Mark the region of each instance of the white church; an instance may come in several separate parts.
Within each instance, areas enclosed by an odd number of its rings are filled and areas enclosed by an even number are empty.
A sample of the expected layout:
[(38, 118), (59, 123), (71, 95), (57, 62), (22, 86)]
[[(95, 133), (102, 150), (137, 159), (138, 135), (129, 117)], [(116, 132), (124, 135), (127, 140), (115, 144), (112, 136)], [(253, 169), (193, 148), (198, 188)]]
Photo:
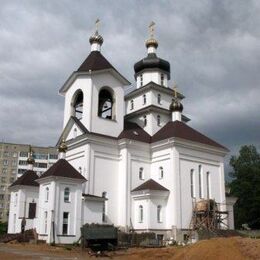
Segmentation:
[(156, 54), (158, 43), (152, 34), (146, 42), (147, 56), (134, 64), (136, 87), (131, 93), (125, 94), (131, 83), (101, 54), (102, 36), (96, 31), (90, 38), (91, 52), (77, 70), (72, 73), (61, 88), (59, 93), (65, 97), (64, 118), (64, 126), (58, 142), (59, 150), (59, 160), (39, 177), (33, 170), (33, 153), (28, 160), (28, 170), (10, 186), (11, 198), (8, 228), (8, 233), (21, 233), (22, 218), (26, 220), (25, 229), (35, 229), (39, 238), (51, 243), (54, 239), (57, 243), (72, 243), (80, 239), (80, 227), (87, 223), (112, 224), (127, 232), (131, 230), (137, 232), (154, 232), (161, 238), (173, 237), (179, 240), (189, 230), (191, 221), (194, 200), (213, 199), (221, 205), (221, 209), (229, 212), (227, 224), (230, 229), (234, 229), (233, 216), (233, 200), (226, 197), (224, 175), (224, 157), (228, 153), (228, 149), (190, 127), (187, 123), (190, 119), (183, 114), (183, 106), (180, 101), (185, 97), (168, 85), (171, 75), (169, 62), (160, 58)]

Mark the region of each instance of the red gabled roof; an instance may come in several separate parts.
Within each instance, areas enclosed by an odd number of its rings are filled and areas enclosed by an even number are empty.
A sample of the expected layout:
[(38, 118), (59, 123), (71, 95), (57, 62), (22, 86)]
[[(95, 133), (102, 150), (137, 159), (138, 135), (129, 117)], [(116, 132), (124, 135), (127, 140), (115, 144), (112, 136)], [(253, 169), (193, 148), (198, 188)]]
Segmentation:
[(132, 190), (132, 192), (136, 191), (145, 190), (156, 190), (165, 191), (169, 191), (169, 190), (158, 183), (152, 179), (149, 179), (149, 180), (145, 182), (139, 186)]
[(129, 122), (125, 121), (124, 124), (124, 129), (120, 134), (117, 139), (121, 139), (125, 138), (133, 140), (135, 140), (148, 143), (150, 142), (150, 135), (142, 128), (137, 124), (132, 122)]
[(175, 121), (173, 122), (169, 122), (161, 129), (154, 135), (152, 136), (151, 141), (151, 142), (155, 142), (163, 140), (168, 138), (175, 137), (187, 140), (212, 146), (224, 149), (228, 151), (228, 149), (213, 140), (202, 134), (190, 127), (186, 124), (180, 121)]
[(60, 159), (50, 167), (44, 174), (39, 177), (39, 179), (42, 179), (48, 177), (54, 177), (52, 176), (59, 177), (63, 177), (67, 178), (83, 180), (86, 181), (86, 179), (68, 162), (64, 159)]
[(18, 185), (31, 186), (39, 186), (39, 184), (34, 180), (37, 180), (39, 178), (37, 174), (35, 174), (37, 173), (31, 170), (28, 170), (22, 174), (23, 175), (19, 177), (15, 182), (10, 185), (10, 187), (13, 187)]

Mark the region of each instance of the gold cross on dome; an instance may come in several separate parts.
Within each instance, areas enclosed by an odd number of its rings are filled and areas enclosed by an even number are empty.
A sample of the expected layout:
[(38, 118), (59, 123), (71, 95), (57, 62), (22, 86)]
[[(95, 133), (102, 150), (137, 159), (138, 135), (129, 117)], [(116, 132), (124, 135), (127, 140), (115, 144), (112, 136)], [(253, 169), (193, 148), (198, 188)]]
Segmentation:
[(174, 92), (174, 97), (177, 98), (177, 94), (178, 92), (177, 91), (178, 87), (176, 83), (175, 83), (173, 88)]
[(97, 30), (98, 32), (99, 25), (100, 23), (100, 19), (97, 19), (95, 23), (96, 32)]
[(155, 22), (152, 21), (149, 26), (150, 37), (153, 38), (154, 34), (154, 29), (155, 31), (154, 27), (155, 29)]

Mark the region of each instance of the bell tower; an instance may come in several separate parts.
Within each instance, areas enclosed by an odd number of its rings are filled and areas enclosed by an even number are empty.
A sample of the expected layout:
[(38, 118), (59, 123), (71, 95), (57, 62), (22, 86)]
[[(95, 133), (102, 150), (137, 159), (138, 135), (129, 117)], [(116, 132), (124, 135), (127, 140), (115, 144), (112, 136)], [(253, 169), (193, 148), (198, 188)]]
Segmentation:
[[(115, 69), (111, 64), (101, 53), (101, 47), (104, 41), (103, 37), (99, 34), (98, 30), (99, 20), (97, 20), (94, 34), (90, 36), (89, 40), (91, 48), (91, 52), (80, 66), (69, 78), (65, 83), (60, 90), (60, 94), (65, 95), (64, 122), (64, 128), (66, 128), (68, 123), (71, 125), (71, 120), (77, 121), (77, 128), (79, 125), (86, 131), (110, 136), (117, 137), (123, 129), (124, 115), (124, 86), (130, 85), (130, 82)], [(78, 132), (76, 135), (83, 130), (75, 128)], [(72, 139), (75, 134), (70, 133)]]

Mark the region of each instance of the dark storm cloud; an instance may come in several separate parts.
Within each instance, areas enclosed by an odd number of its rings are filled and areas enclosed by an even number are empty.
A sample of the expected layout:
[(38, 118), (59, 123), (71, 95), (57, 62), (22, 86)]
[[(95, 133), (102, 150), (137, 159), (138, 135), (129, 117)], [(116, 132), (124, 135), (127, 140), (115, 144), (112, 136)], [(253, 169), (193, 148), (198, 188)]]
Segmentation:
[(157, 1), (75, 1), (1, 1), (0, 18), (0, 119), (1, 123), (0, 136), (6, 141), (47, 145), (54, 145), (62, 128), (63, 112), (63, 98), (57, 94), (60, 87), (68, 77), (81, 63), (89, 53), (88, 38), (94, 29), (94, 22), (98, 16), (102, 20), (100, 30), (105, 40), (102, 52), (134, 85), (133, 64), (145, 55), (144, 42), (148, 35), (147, 26), (153, 19), (156, 23), (156, 36), (159, 42), (158, 54), (169, 61), (172, 68), (172, 85), (175, 80), (186, 97), (184, 101), (185, 114), (192, 118), (190, 125), (229, 147), (234, 154), (241, 144), (256, 144), (260, 149), (260, 118), (259, 113), (260, 83), (260, 2), (239, 0), (235, 1), (197, 1), (191, 0)]

